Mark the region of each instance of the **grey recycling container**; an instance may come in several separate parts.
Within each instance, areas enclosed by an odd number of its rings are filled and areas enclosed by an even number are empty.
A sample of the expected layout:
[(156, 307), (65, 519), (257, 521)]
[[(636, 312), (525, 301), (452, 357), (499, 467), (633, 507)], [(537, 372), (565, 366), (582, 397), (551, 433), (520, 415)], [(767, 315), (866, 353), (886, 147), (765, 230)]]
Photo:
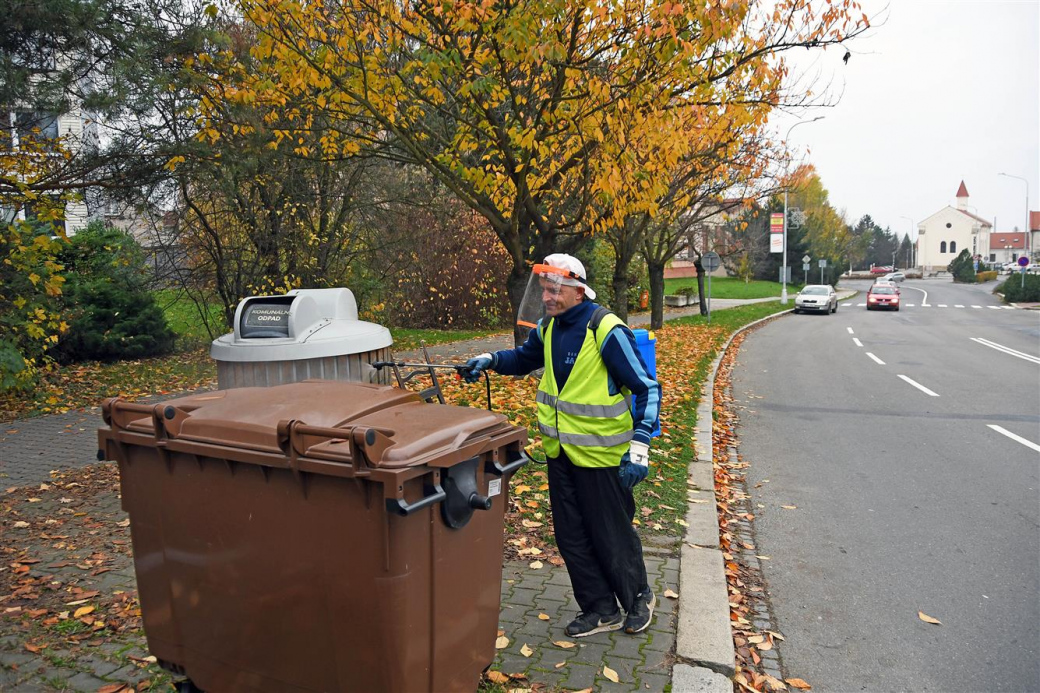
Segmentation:
[(236, 308), (233, 332), (222, 336), (212, 342), (210, 354), (217, 364), (218, 386), (221, 390), (240, 387), (265, 387), (317, 379), (389, 384), (389, 369), (380, 371), (371, 366), (373, 362), (390, 360), (391, 335), (385, 327), (358, 319), (357, 304), (352, 292), (346, 288), (293, 290), (284, 295), (246, 297)]

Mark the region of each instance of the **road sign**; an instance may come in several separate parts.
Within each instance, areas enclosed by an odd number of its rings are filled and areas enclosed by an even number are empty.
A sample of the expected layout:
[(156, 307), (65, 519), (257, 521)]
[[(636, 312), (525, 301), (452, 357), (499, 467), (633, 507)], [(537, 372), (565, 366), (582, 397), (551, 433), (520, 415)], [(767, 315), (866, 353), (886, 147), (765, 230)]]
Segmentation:
[(808, 263), (811, 261), (811, 257), (808, 254), (802, 257), (803, 264), (804, 263)]
[(783, 233), (784, 227), (784, 217), (783, 213), (773, 213), (770, 217), (770, 232), (774, 234)]
[(706, 271), (713, 271), (720, 266), (720, 257), (716, 252), (710, 251), (703, 255), (701, 262)]
[(827, 261), (824, 259), (820, 259), (818, 262), (818, 267), (823, 268), (827, 266)]
[(783, 253), (783, 241), (784, 239), (783, 234), (775, 233), (770, 233), (770, 253)]
[(1024, 268), (1029, 265), (1029, 258), (1024, 255), (1018, 258), (1017, 263), (1019, 267)]
[(811, 264), (807, 262), (803, 264), (803, 269), (804, 271), (808, 271), (811, 267)]

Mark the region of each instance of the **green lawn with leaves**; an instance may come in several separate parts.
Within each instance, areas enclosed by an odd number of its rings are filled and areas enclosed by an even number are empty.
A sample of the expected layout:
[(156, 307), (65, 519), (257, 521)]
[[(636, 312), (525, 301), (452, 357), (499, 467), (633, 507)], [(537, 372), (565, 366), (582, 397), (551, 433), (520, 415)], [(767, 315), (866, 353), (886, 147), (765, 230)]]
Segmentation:
[[(779, 282), (755, 280), (746, 283), (741, 279), (733, 277), (712, 277), (711, 284), (711, 298), (730, 299), (753, 299), (773, 297), (780, 297), (782, 290), (782, 286)], [(665, 294), (669, 295), (674, 294), (680, 289), (690, 287), (697, 291), (697, 277), (665, 279)], [(788, 293), (797, 292), (801, 284), (788, 284)], [(707, 278), (705, 278), (705, 291), (707, 291)]]

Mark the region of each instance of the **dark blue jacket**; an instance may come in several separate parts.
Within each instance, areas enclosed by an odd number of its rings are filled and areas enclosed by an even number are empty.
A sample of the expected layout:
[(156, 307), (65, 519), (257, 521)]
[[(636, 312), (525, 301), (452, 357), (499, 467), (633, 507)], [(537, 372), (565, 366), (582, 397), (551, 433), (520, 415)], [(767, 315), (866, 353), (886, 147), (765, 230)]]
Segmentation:
[[(609, 387), (612, 394), (619, 392), (622, 385), (635, 395), (633, 440), (649, 444), (652, 433), (656, 426), (660, 411), (661, 391), (659, 383), (651, 377), (635, 343), (634, 335), (626, 325), (614, 327), (602, 340), (601, 355), (609, 375)], [(583, 343), (588, 325), (597, 304), (586, 300), (556, 317), (552, 335), (553, 372), (556, 378), (558, 391), (562, 391)], [(518, 348), (496, 352), (495, 372), (507, 375), (523, 375), (544, 366), (544, 345), (539, 329), (532, 329), (526, 341)]]

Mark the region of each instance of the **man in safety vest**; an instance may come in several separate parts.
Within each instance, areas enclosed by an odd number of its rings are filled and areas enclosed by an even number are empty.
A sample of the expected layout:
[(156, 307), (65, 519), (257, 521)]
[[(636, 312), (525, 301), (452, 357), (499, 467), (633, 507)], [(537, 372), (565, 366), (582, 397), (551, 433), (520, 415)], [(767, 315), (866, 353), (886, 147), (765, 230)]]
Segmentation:
[[(584, 265), (569, 254), (552, 254), (534, 268), (517, 320), (519, 325), (530, 329), (525, 342), (516, 349), (482, 354), (468, 361), (463, 376), (472, 383), (487, 369), (506, 375), (521, 375), (545, 367), (536, 396), (539, 429), (548, 461), (549, 490), (557, 543), (568, 570), (580, 614), (564, 631), (573, 638), (624, 628), (627, 633), (640, 633), (649, 626), (657, 599), (648, 584), (640, 540), (632, 524), (635, 510), (632, 488), (647, 476), (649, 443), (657, 422), (661, 397), (660, 384), (649, 375), (629, 328), (616, 316), (591, 301), (597, 294), (587, 285)], [(635, 395), (634, 412), (630, 408), (630, 395)]]

